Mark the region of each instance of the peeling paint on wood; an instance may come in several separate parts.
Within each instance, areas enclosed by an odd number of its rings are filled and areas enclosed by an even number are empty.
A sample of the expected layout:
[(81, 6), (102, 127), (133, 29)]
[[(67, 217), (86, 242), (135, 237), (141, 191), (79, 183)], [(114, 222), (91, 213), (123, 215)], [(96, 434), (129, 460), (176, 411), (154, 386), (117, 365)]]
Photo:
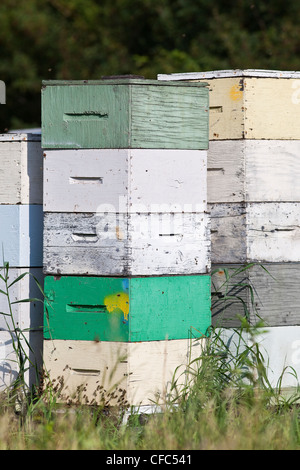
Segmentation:
[(45, 339), (64, 339), (98, 341), (119, 341), (123, 342), (146, 341), (200, 337), (205, 334), (211, 322), (210, 301), (210, 275), (200, 276), (181, 276), (159, 277), (123, 278), (91, 277), (70, 276), (54, 277), (48, 275), (45, 279), (45, 291), (47, 302), (45, 307), (44, 334)]
[(268, 262), (300, 262), (300, 202), (293, 203), (284, 202), (280, 203), (214, 204), (209, 205), (211, 213), (211, 242), (212, 250), (211, 257), (212, 263), (232, 263), (257, 261)]
[(68, 274), (122, 276), (183, 274), (200, 274), (209, 272), (210, 266), (210, 238), (209, 217), (207, 213), (168, 214), (137, 214), (89, 213), (85, 214), (65, 213), (44, 213), (44, 271), (49, 274)]
[(207, 150), (133, 149), (96, 149), (70, 150), (45, 150), (44, 155), (44, 211), (49, 212), (132, 212), (204, 212), (207, 208), (207, 184), (206, 180), (207, 166)]
[[(78, 398), (84, 401), (86, 397), (89, 402), (100, 403), (103, 390), (115, 392), (115, 399), (110, 397), (110, 402), (115, 403), (124, 393), (124, 398), (129, 406), (153, 405), (153, 401), (157, 404), (165, 405), (165, 395), (170, 389), (174, 375), (177, 380), (178, 392), (186, 387), (188, 379), (192, 381), (195, 376), (192, 375), (197, 368), (206, 339), (194, 340), (179, 339), (170, 341), (156, 341), (137, 343), (126, 343), (104, 342), (50, 340), (44, 342), (44, 356), (45, 364), (51, 380), (63, 377), (63, 388), (60, 401), (68, 401), (68, 397), (81, 387), (85, 387), (85, 392)], [(191, 373), (186, 375), (187, 366)]]
[(204, 84), (174, 83), (163, 84), (155, 80), (127, 80), (72, 81), (49, 81), (43, 82), (42, 96), (42, 148), (163, 148), (186, 149), (208, 149), (208, 90)]

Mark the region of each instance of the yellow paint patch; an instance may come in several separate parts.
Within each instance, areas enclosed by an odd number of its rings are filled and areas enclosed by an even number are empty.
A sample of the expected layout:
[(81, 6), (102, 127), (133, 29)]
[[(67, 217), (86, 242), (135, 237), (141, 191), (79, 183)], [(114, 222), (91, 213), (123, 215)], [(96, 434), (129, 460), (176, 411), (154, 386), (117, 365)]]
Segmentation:
[(118, 240), (122, 240), (124, 239), (124, 235), (122, 231), (119, 226), (116, 226), (116, 236)]
[(234, 101), (237, 101), (242, 99), (243, 95), (243, 91), (241, 85), (237, 84), (231, 87), (229, 94), (230, 94), (230, 98)]
[(104, 303), (109, 313), (113, 313), (116, 310), (120, 310), (123, 312), (124, 316), (124, 320), (126, 321), (128, 320), (129, 310), (129, 296), (127, 293), (121, 292), (120, 293), (112, 294), (104, 298)]

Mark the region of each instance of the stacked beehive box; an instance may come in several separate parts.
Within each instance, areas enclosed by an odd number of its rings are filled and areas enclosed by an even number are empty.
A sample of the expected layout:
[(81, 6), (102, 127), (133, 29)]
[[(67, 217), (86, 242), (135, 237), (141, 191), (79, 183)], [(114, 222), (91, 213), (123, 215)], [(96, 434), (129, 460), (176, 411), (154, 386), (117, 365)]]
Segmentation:
[[(41, 355), (43, 343), (43, 310), (41, 302), (13, 303), (25, 299), (41, 298), (41, 294), (34, 277), (43, 286), (42, 264), (43, 216), (42, 198), (43, 164), (40, 135), (24, 133), (10, 133), (0, 135), (0, 159), (1, 163), (0, 180), (0, 228), (1, 264), (3, 268), (5, 261), (9, 263), (9, 285), (25, 272), (24, 277), (13, 284), (9, 290), (9, 298), (12, 303), (12, 317), (9, 316), (10, 312), (8, 298), (4, 293), (0, 293), (0, 308), (1, 376), (0, 388), (5, 388), (16, 378), (18, 371), (18, 362), (15, 355), (13, 342), (17, 348), (16, 338), (12, 334), (15, 328), (19, 328), (24, 334), (22, 345), (24, 353), (27, 357), (26, 368), (25, 380), (29, 386), (37, 382), (36, 369), (41, 363)], [(6, 270), (1, 270), (0, 291), (7, 292), (4, 280)]]
[[(271, 345), (280, 338), (282, 343), (281, 359), (284, 366), (285, 357), (291, 357), (297, 346), (294, 340), (300, 324), (300, 306), (297, 295), (300, 278), (300, 131), (298, 123), (300, 118), (300, 73), (253, 70), (237, 70), (186, 74), (160, 75), (159, 80), (204, 80), (210, 84), (210, 141), (208, 159), (208, 200), (211, 213), (212, 255), (212, 266), (219, 269), (214, 278), (216, 289), (225, 281), (224, 268), (234, 269), (246, 262), (256, 264), (232, 279), (232, 294), (238, 294), (234, 287), (238, 282), (253, 285), (255, 302), (250, 321), (254, 323), (258, 320), (257, 313), (270, 328), (265, 342), (271, 352)], [(243, 304), (234, 303), (225, 310), (219, 308), (213, 312), (213, 324), (223, 326), (240, 326), (237, 314), (243, 315)], [(244, 300), (251, 311), (250, 291), (244, 290)], [(277, 329), (284, 326), (280, 336)], [(290, 337), (290, 341), (286, 343), (286, 337)]]
[[(150, 404), (156, 392), (161, 393), (177, 367), (187, 363), (189, 353), (200, 355), (202, 338), (211, 322), (210, 303), (210, 247), (209, 220), (206, 212), (207, 198), (206, 180), (208, 137), (208, 88), (202, 84), (162, 84), (154, 80), (124, 78), (92, 81), (45, 82), (42, 91), (42, 145), (44, 149), (44, 254), (45, 290), (49, 303), (45, 313), (44, 358), (51, 379), (64, 376), (65, 390), (71, 394), (79, 386), (85, 385), (87, 399), (98, 401), (102, 395), (95, 393), (97, 387), (118, 384), (125, 393), (130, 405)], [(190, 349), (191, 337), (198, 338)]]

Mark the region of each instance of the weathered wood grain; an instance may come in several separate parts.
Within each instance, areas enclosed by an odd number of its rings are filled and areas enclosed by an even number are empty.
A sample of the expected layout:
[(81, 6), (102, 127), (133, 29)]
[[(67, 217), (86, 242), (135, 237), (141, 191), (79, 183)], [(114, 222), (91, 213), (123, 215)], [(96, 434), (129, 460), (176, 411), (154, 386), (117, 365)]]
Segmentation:
[(43, 249), (44, 271), (49, 274), (83, 274), (107, 276), (189, 274), (197, 274), (209, 272), (210, 266), (210, 238), (208, 214), (204, 213), (170, 214), (135, 214), (89, 213), (85, 214), (71, 213), (44, 213), (44, 244)]
[(208, 89), (202, 84), (161, 83), (155, 80), (100, 80), (92, 82), (82, 81), (74, 82), (49, 81), (43, 82), (42, 97), (42, 148), (151, 148), (208, 149)]
[(44, 154), (44, 210), (48, 212), (159, 212), (202, 212), (207, 209), (207, 154), (207, 150), (147, 149), (92, 149), (66, 150), (46, 150)]
[(300, 261), (300, 202), (296, 203), (270, 203), (262, 204), (250, 203), (247, 209), (248, 247), (248, 260), (268, 261), (279, 262), (283, 261), (292, 262), (296, 262)]
[(43, 159), (40, 139), (40, 135), (15, 133), (13, 134), (4, 134), (0, 135), (0, 162), (1, 166), (0, 177), (0, 204), (42, 204), (43, 194)]
[[(195, 376), (191, 373), (200, 365), (200, 358), (203, 348), (205, 339), (189, 341), (189, 340), (158, 341), (135, 343), (128, 343), (50, 340), (44, 342), (44, 354), (45, 364), (51, 380), (63, 377), (63, 389), (60, 401), (67, 401), (74, 396), (77, 389), (84, 387), (84, 392), (78, 398), (84, 403), (86, 398), (89, 403), (101, 403), (102, 397), (107, 398), (112, 405), (122, 398), (123, 393), (128, 406), (150, 405), (154, 402), (158, 404), (165, 404), (166, 398), (171, 391), (172, 381), (177, 380), (178, 391), (182, 390), (188, 383), (192, 383)], [(109, 396), (109, 392), (115, 392), (114, 396)], [(194, 365), (189, 364), (194, 360)]]
[(211, 216), (211, 257), (212, 263), (230, 263), (254, 261), (273, 262), (300, 262), (300, 203), (283, 203), (233, 203), (209, 204)]
[(295, 124), (300, 119), (300, 72), (260, 71), (251, 70), (239, 71), (229, 71), (202, 72), (190, 74), (159, 75), (158, 80), (179, 80), (204, 81), (209, 84), (210, 94), (210, 140), (227, 139), (293, 139), (300, 140), (300, 135), (298, 128)]
[(47, 301), (45, 305), (44, 334), (45, 339), (64, 339), (76, 340), (129, 342), (187, 338), (204, 336), (211, 322), (210, 299), (210, 275), (201, 275), (199, 276), (168, 276), (128, 278), (77, 276), (63, 276), (59, 277), (45, 276), (45, 293)]
[(3, 256), (5, 261), (9, 262), (10, 267), (43, 267), (43, 250), (42, 246), (43, 240), (43, 209), (42, 205), (36, 205), (32, 204), (28, 205), (23, 204), (11, 205), (3, 205), (0, 205), (0, 218), (1, 222), (0, 227), (1, 266), (3, 265)]
[(247, 208), (245, 203), (238, 203), (234, 204), (225, 203), (221, 204), (208, 204), (211, 220), (211, 263), (222, 262), (232, 263), (241, 262), (247, 259), (247, 233), (246, 220)]
[(208, 153), (208, 171), (207, 176), (208, 198), (209, 203), (238, 202), (300, 202), (300, 190), (298, 182), (300, 178), (300, 142), (295, 140), (225, 140), (223, 141), (211, 141)]
[(209, 145), (207, 167), (207, 199), (209, 203), (240, 202), (245, 201), (245, 181), (246, 177), (245, 172), (245, 140), (224, 140), (220, 141), (210, 141)]
[(258, 263), (243, 269), (243, 265), (216, 264), (212, 266), (212, 290), (214, 294), (212, 300), (212, 325), (223, 327), (241, 327), (241, 322), (238, 316), (245, 317), (245, 307), (251, 324), (255, 324), (261, 319), (269, 326), (285, 326), (300, 325), (300, 307), (298, 299), (298, 291), (300, 283), (300, 263)]

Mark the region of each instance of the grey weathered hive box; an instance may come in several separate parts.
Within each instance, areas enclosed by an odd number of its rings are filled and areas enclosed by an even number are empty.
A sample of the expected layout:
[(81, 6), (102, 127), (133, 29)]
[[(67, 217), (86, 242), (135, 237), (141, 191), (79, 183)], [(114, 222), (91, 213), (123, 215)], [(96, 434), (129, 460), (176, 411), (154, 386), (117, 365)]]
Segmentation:
[(44, 81), (42, 91), (42, 148), (166, 148), (189, 149), (208, 149), (208, 89), (205, 83), (175, 82), (127, 78), (123, 79), (106, 79), (94, 81)]

